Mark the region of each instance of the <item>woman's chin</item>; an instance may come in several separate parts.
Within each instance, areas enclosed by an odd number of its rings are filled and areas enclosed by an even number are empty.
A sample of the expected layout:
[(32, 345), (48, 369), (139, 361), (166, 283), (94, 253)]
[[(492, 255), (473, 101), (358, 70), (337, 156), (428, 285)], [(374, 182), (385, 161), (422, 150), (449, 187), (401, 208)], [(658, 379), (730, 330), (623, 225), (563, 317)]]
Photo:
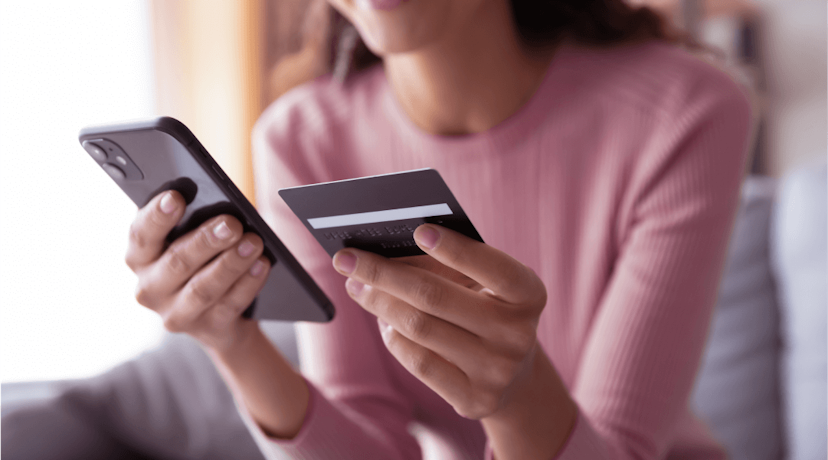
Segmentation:
[(393, 30), (386, 33), (375, 28), (368, 33), (360, 29), (360, 34), (366, 46), (375, 54), (382, 57), (394, 54), (404, 53), (414, 51), (419, 48), (420, 43), (416, 40), (413, 40), (400, 34)]
[(423, 44), (433, 41), (447, 25), (447, 19), (453, 8), (451, 1), (441, 0), (328, 0), (331, 5), (356, 26), (363, 40), (373, 53), (383, 56), (394, 53), (401, 53), (413, 51)]
[(362, 12), (351, 18), (367, 47), (374, 53), (380, 56), (416, 51), (437, 40), (444, 35), (446, 26), (444, 18), (438, 18), (425, 20), (422, 16), (407, 14), (396, 14), (396, 11), (382, 11)]
[(411, 0), (355, 0), (355, 3), (358, 8), (364, 10), (379, 10), (388, 11), (393, 10), (399, 7)]

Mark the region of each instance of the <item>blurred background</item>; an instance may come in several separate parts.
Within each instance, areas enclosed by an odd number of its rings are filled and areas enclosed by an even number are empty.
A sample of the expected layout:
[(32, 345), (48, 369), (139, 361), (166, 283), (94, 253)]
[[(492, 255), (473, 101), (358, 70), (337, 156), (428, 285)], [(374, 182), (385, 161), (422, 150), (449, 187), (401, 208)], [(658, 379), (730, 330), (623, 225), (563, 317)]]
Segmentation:
[[(186, 123), (252, 202), (253, 186), (249, 136), (252, 125), (266, 106), (289, 88), (326, 72), (333, 52), (317, 31), (319, 21), (330, 20), (325, 11), (305, 0), (75, 0), (71, 2), (46, 1), (0, 2), (0, 209), (0, 375), (3, 411), (20, 401), (47, 398), (57, 391), (52, 382), (71, 381), (97, 375), (160, 344), (164, 335), (160, 319), (133, 301), (134, 277), (123, 262), (127, 230), (136, 210), (133, 204), (92, 162), (77, 142), (77, 131), (86, 125), (162, 115), (170, 115)], [(826, 161), (828, 124), (826, 108), (826, 33), (828, 14), (825, 0), (635, 0), (657, 8), (701, 42), (719, 51), (721, 66), (742, 82), (752, 95), (756, 118), (750, 173), (768, 179), (764, 183), (777, 184), (793, 172)]]

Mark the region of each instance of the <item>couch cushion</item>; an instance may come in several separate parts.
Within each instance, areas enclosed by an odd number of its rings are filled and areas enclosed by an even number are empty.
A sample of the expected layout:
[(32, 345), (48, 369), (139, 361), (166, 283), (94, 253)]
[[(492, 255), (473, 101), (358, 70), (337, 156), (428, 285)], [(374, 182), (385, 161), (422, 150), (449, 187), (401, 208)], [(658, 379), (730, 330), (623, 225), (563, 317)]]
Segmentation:
[(774, 191), (773, 180), (750, 176), (743, 185), (740, 205), (733, 229), (706, 351), (692, 398), (692, 404), (695, 411), (710, 427), (716, 437), (728, 450), (733, 460), (748, 460), (779, 459), (782, 455), (782, 432), (778, 382), (778, 359), (779, 347), (778, 314), (768, 252), (769, 230)]
[(828, 399), (826, 395), (828, 380), (826, 325), (828, 321), (828, 295), (826, 291), (826, 260), (828, 256), (828, 227), (826, 214), (828, 191), (826, 184), (826, 165), (822, 164), (796, 171), (785, 178), (781, 185), (773, 221), (771, 246), (773, 267), (778, 285), (782, 323), (783, 352), (782, 357), (782, 390), (785, 412), (789, 458), (796, 460), (827, 459), (826, 436), (828, 429)]
[(53, 397), (28, 402), (7, 412), (2, 419), (2, 457), (9, 460), (106, 460), (110, 459), (129, 460), (148, 460), (148, 458), (118, 442), (93, 423), (77, 415), (71, 408), (67, 407)]
[[(24, 404), (4, 415), (2, 435), (3, 457), (19, 459), (102, 459), (111, 458), (164, 460), (241, 459), (262, 460), (262, 455), (239, 416), (232, 398), (223, 381), (205, 353), (193, 339), (181, 334), (170, 334), (161, 346), (96, 377), (62, 384), (58, 395)], [(262, 322), (259, 326), (289, 360), (297, 366), (296, 344), (292, 323)]]

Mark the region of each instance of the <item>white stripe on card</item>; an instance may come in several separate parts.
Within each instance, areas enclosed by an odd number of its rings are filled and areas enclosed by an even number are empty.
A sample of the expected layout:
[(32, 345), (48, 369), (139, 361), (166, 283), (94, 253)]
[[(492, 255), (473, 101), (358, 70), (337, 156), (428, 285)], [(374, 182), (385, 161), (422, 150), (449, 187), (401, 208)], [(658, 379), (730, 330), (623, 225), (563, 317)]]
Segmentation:
[(427, 205), (378, 211), (332, 216), (307, 219), (313, 229), (321, 229), (337, 227), (378, 223), (401, 220), (449, 215), (453, 214), (450, 208), (445, 202), (441, 204)]

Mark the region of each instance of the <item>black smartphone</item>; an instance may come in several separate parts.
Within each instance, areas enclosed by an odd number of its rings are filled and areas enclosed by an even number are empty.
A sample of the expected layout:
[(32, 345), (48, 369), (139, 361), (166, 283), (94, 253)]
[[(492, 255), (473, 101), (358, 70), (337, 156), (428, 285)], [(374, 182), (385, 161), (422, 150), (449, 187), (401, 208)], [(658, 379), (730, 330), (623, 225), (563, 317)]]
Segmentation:
[(267, 320), (327, 322), (333, 318), (334, 308), (328, 298), (277, 237), (251, 204), (226, 175), (188, 128), (180, 122), (170, 117), (161, 117), (145, 121), (83, 128), (80, 132), (79, 140), (84, 149), (130, 198), (139, 208), (145, 206), (157, 194), (167, 190), (176, 190), (185, 198), (187, 208), (179, 223), (166, 238), (170, 242), (194, 229), (212, 217), (222, 214), (232, 214), (243, 224), (245, 231), (256, 232), (264, 241), (264, 254), (272, 263), (267, 281), (254, 302), (242, 315), (248, 318)]

